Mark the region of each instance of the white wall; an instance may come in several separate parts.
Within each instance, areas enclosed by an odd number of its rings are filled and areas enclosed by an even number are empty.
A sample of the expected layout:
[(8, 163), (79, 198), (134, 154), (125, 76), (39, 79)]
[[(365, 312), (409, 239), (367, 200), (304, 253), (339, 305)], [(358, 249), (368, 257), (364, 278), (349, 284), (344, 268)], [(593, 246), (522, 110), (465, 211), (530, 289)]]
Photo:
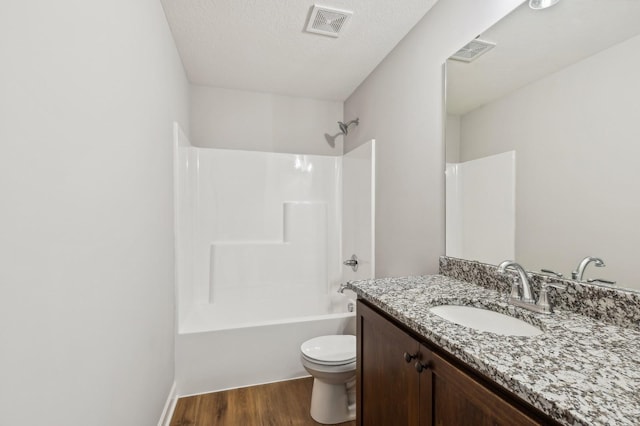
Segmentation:
[(345, 102), (345, 117), (360, 116), (360, 125), (350, 132), (345, 142), (345, 151), (349, 151), (370, 139), (377, 139), (376, 244), (376, 276), (387, 276), (429, 273), (437, 272), (438, 256), (444, 254), (445, 237), (444, 210), (443, 81), (442, 65), (450, 55), (519, 5), (523, 0), (496, 0), (479, 2), (474, 0), (442, 0), (437, 3)]
[(3, 1), (0, 16), (0, 142), (0, 325), (0, 425), (151, 425), (157, 422), (174, 377), (174, 315), (171, 152), (172, 120), (187, 123), (188, 85), (159, 1), (155, 0), (71, 1)]
[(461, 155), (463, 161), (509, 150), (517, 150), (517, 206), (516, 257), (529, 269), (549, 268), (568, 275), (583, 256), (591, 255), (603, 258), (607, 268), (589, 268), (589, 278), (605, 278), (615, 280), (624, 287), (640, 287), (636, 270), (637, 243), (640, 239), (640, 229), (637, 224), (640, 208), (637, 185), (640, 180), (638, 161), (640, 157), (640, 128), (637, 124), (640, 94), (640, 58), (628, 52), (640, 51), (640, 36), (636, 36), (469, 113), (462, 118)]
[(190, 90), (190, 139), (195, 146), (206, 147), (303, 154), (330, 155), (339, 155), (343, 153), (343, 136), (335, 137), (335, 147), (331, 146), (325, 138), (325, 134), (334, 135), (340, 131), (337, 122), (343, 120), (343, 106), (342, 102), (295, 97), (248, 91), (225, 89), (191, 85)]

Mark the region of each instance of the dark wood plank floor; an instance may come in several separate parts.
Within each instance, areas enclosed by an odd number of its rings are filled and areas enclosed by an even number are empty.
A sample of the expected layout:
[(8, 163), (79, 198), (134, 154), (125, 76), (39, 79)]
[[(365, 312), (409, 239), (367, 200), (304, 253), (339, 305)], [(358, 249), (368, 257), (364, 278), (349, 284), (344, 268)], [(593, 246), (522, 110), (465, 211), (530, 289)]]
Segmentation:
[[(314, 426), (319, 425), (309, 415), (310, 401), (313, 379), (309, 378), (299, 379), (269, 384), (180, 398), (177, 403), (170, 426)], [(355, 426), (355, 421), (340, 424), (344, 426)]]

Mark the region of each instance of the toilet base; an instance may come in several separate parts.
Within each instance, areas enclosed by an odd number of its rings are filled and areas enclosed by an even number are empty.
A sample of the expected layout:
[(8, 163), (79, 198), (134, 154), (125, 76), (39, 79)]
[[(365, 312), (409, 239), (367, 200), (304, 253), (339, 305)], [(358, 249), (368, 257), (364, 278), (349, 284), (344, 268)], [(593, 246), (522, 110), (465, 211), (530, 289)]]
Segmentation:
[(331, 384), (314, 377), (310, 413), (312, 418), (317, 422), (323, 424), (336, 424), (354, 420), (356, 416), (355, 401), (355, 380), (349, 383)]

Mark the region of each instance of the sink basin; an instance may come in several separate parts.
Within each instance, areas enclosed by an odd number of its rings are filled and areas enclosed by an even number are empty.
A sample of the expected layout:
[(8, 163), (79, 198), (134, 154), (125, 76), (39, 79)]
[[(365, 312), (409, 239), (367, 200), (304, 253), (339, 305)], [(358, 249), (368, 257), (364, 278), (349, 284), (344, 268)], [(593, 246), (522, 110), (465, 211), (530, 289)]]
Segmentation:
[(516, 318), (489, 310), (469, 306), (449, 305), (441, 305), (429, 309), (430, 312), (442, 318), (460, 325), (480, 331), (484, 331), (507, 336), (536, 336), (544, 333), (540, 329), (526, 322)]

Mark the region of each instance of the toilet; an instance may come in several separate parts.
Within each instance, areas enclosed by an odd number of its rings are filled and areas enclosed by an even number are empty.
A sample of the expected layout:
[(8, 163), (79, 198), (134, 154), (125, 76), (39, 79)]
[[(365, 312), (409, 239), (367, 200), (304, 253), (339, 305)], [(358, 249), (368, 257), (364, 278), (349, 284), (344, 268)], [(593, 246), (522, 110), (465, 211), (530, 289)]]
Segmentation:
[(316, 422), (324, 424), (337, 424), (355, 419), (355, 386), (356, 364), (356, 337), (352, 335), (330, 335), (317, 337), (306, 341), (301, 345), (301, 360), (304, 367), (314, 378), (310, 412), (311, 416)]

